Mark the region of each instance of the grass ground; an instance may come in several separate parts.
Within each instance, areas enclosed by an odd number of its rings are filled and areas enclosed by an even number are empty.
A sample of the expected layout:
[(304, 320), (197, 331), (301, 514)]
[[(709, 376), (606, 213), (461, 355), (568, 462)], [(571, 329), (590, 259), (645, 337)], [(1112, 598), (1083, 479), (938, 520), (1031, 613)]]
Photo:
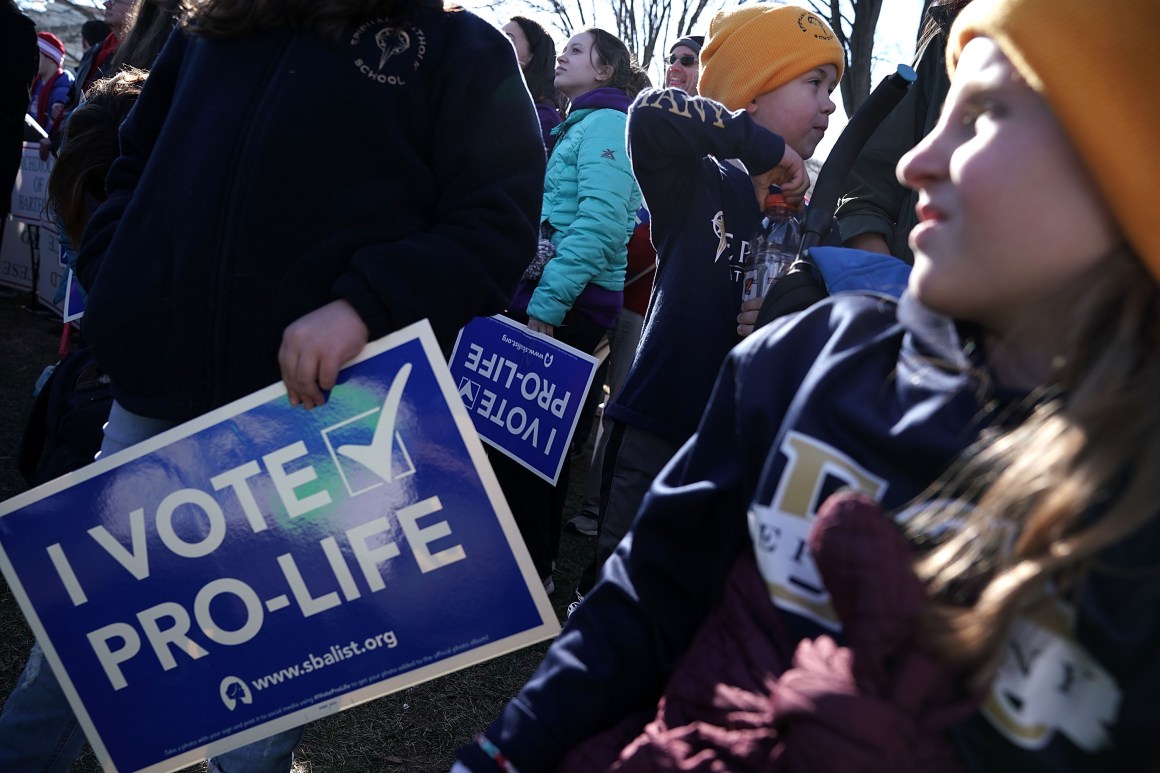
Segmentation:
[[(542, 658), (548, 644), (541, 644), (348, 710), (309, 725), (297, 753), (296, 773), (338, 773), (395, 772), (420, 773), (449, 770), (456, 748), (470, 740), (494, 718), (500, 709), (518, 690)], [(25, 293), (15, 296), (0, 288), (0, 502), (20, 492), (25, 487), (16, 469), (15, 454), (32, 398), (32, 389), (44, 367), (56, 361), (61, 324), (53, 317), (24, 309)], [(19, 676), (33, 638), (6, 583), (0, 582), (0, 697), (6, 698)], [(570, 593), (593, 547), (593, 539), (565, 532), (562, 539), (553, 604), (562, 620)], [(572, 486), (564, 518), (574, 515), (587, 466), (585, 453), (573, 467)], [(89, 752), (73, 767), (73, 771), (100, 771), (95, 757)], [(205, 771), (204, 763), (186, 771)]]

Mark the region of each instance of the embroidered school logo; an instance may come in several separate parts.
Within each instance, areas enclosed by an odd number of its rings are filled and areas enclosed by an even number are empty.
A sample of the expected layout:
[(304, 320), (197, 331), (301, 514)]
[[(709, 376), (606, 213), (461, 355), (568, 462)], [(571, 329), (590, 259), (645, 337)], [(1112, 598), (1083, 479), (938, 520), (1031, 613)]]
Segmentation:
[(365, 412), (323, 430), (322, 435), (335, 465), (349, 494), (353, 497), (395, 480), (415, 474), (415, 467), (401, 436), (396, 430), (402, 395), (412, 367), (409, 363), (402, 366), (392, 382), (381, 408)]
[(718, 211), (713, 217), (711, 221), (714, 234), (718, 237), (718, 244), (714, 259), (714, 263), (718, 262), (728, 246), (729, 235), (725, 229), (723, 211)]
[(861, 467), (855, 460), (828, 444), (792, 430), (786, 435), (779, 450), (787, 460), (771, 502), (767, 506), (753, 501), (749, 507), (748, 522), (758, 568), (765, 581), (771, 601), (776, 606), (803, 616), (832, 631), (839, 631), (841, 626), (807, 544), (807, 537), (818, 508), (828, 495), (839, 488), (848, 488), (880, 500), (887, 490), (888, 482)]
[(378, 68), (380, 71), (389, 59), (397, 54), (405, 53), (410, 47), (410, 36), (406, 31), (399, 28), (386, 27), (377, 32), (374, 37), (375, 42), (381, 52)]
[(615, 154), (612, 148), (605, 148), (600, 157), (615, 160)]
[(409, 74), (418, 70), (426, 52), (425, 34), (419, 28), (396, 26), (384, 18), (361, 24), (351, 36), (349, 43), (355, 52), (354, 64), (363, 75), (370, 79), (385, 85), (405, 85)]
[(1110, 743), (1109, 729), (1117, 718), (1121, 700), (1121, 690), (1107, 670), (1076, 642), (1073, 635), (1075, 611), (1070, 605), (1060, 602), (1037, 610), (1026, 618), (1016, 621), (990, 692), (982, 707), (982, 713), (998, 731), (1016, 745), (1029, 749), (1043, 749), (1059, 732), (1084, 751), (1095, 753)]
[(816, 16), (808, 12), (804, 12), (799, 15), (797, 23), (802, 32), (813, 35), (814, 38), (825, 41), (833, 40), (834, 36), (827, 28), (825, 24)]

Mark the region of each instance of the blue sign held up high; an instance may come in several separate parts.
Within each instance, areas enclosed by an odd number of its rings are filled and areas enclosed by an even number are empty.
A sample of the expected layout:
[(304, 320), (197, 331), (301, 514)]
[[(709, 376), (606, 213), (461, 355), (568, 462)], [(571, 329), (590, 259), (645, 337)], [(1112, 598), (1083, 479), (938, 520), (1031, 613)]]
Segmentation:
[(273, 386), (0, 505), (0, 565), (101, 762), (109, 770), (173, 770), (205, 757), (552, 636), (559, 626), (427, 323), (419, 323), (373, 344), (345, 370), (326, 404), (309, 412), (291, 407), (281, 385)]
[(524, 326), (501, 316), (475, 318), (461, 331), (449, 364), (452, 376), (473, 423), (482, 439), (553, 485), (558, 477), (597, 365), (595, 358), (552, 338), (534, 333)]

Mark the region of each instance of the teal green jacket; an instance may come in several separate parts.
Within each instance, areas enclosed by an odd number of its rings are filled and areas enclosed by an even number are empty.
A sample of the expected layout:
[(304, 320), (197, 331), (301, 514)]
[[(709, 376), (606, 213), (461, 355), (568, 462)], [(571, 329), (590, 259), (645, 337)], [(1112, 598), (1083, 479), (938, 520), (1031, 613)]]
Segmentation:
[(547, 265), (528, 305), (528, 315), (551, 325), (558, 325), (585, 287), (591, 283), (615, 292), (623, 289), (626, 269), (626, 246), (635, 224), (635, 217), (641, 202), (641, 195), (631, 169), (626, 148), (626, 114), (616, 108), (574, 109), (562, 124), (552, 132), (558, 137), (547, 164), (541, 218), (551, 226), (556, 255)]

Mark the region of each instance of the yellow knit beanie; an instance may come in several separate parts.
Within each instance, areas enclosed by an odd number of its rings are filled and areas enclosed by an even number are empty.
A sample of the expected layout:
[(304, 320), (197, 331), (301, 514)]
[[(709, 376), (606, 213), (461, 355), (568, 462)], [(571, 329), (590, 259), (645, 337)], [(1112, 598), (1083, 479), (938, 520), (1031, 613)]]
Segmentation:
[(1130, 245), (1155, 278), (1160, 279), (1160, 231), (1153, 194), (1160, 175), (1160, 106), (1147, 85), (1147, 75), (1155, 66), (1154, 41), (1160, 38), (1160, 3), (1155, 0), (974, 0), (957, 18), (948, 41), (947, 64), (952, 78), (960, 52), (971, 38), (983, 36), (995, 42), (1032, 88), (1044, 97), (1072, 141)]
[(844, 68), (844, 51), (830, 27), (814, 13), (799, 7), (766, 3), (759, 3), (720, 11), (711, 20), (706, 44), (700, 54), (701, 66), (699, 94), (720, 102), (732, 111), (743, 108), (756, 97), (779, 87), (823, 64), (835, 64), (840, 81)]

